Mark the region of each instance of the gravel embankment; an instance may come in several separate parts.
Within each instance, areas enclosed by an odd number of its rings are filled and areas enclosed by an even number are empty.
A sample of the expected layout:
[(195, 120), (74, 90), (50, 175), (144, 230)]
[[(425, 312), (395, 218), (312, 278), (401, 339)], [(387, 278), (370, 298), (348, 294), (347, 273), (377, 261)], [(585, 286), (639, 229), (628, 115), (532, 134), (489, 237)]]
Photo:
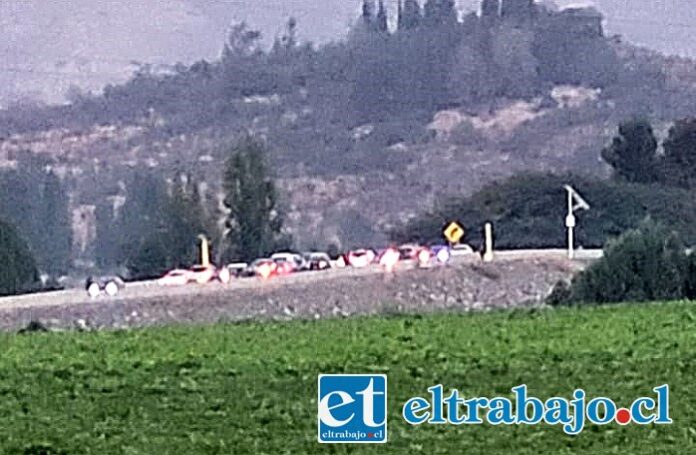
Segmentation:
[(393, 275), (385, 275), (379, 271), (281, 278), (266, 282), (243, 280), (226, 287), (219, 285), (161, 290), (151, 288), (144, 290), (130, 289), (117, 299), (100, 298), (95, 300), (85, 299), (82, 293), (71, 302), (71, 294), (35, 296), (30, 299), (18, 299), (5, 305), (0, 302), (0, 330), (15, 330), (25, 327), (32, 321), (37, 321), (52, 329), (116, 329), (171, 324), (210, 323), (256, 319), (309, 319), (403, 312), (427, 312), (443, 310), (466, 311), (531, 306), (539, 304), (559, 279), (570, 277), (579, 266), (557, 258), (508, 260), (487, 264), (476, 261), (455, 266), (421, 270), (402, 270)]

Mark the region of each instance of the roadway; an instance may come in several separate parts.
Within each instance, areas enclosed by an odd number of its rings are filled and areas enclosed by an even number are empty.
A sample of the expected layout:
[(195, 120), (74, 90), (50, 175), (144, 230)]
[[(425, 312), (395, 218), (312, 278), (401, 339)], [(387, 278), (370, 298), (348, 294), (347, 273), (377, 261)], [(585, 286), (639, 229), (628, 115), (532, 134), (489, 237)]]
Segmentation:
[[(385, 273), (381, 267), (374, 265), (361, 269), (349, 268), (337, 268), (319, 272), (307, 272), (272, 278), (265, 280), (257, 278), (233, 279), (229, 284), (213, 283), (206, 285), (193, 285), (170, 287), (159, 286), (156, 281), (130, 282), (115, 298), (102, 295), (96, 298), (89, 297), (83, 288), (0, 298), (0, 311), (58, 306), (74, 306), (104, 302), (114, 303), (155, 298), (160, 299), (173, 299), (194, 296), (199, 299), (222, 293), (232, 293), (236, 290), (262, 290), (271, 287), (290, 286), (325, 282), (329, 287), (331, 280), (362, 277)], [(566, 250), (514, 250), (514, 251), (496, 251), (495, 261), (555, 260), (568, 261)], [(602, 250), (578, 250), (574, 262), (580, 267), (602, 256)], [(452, 257), (449, 266), (478, 263), (482, 262), (477, 254)], [(400, 262), (394, 273), (416, 267), (414, 262)]]

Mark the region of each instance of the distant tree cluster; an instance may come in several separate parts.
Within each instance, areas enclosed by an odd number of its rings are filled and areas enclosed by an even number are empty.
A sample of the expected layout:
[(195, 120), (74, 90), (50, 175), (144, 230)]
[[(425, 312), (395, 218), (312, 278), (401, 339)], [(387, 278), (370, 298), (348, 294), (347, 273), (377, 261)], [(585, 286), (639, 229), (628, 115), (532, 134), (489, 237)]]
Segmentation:
[(615, 178), (626, 182), (646, 184), (654, 183), (666, 186), (688, 189), (696, 189), (696, 119), (691, 118), (676, 121), (662, 144), (662, 152), (658, 153), (658, 143), (650, 123), (646, 120), (637, 119), (622, 123), (619, 127), (618, 134), (609, 146), (603, 150), (602, 156), (607, 163), (612, 166)]
[(215, 230), (214, 221), (205, 208), (195, 182), (185, 176), (176, 175), (169, 187), (163, 179), (151, 172), (136, 172), (128, 185), (128, 193), (125, 204), (115, 212), (111, 206), (101, 206), (97, 212), (97, 228), (96, 253), (98, 265), (102, 268), (127, 267), (132, 278), (150, 278), (158, 276), (171, 268), (180, 267), (188, 267), (196, 263), (198, 256), (197, 237), (202, 234), (214, 238)]
[(11, 222), (18, 230), (27, 242), (32, 254), (36, 259), (39, 270), (52, 274), (66, 273), (71, 264), (72, 242), (72, 221), (69, 209), (69, 200), (65, 186), (57, 175), (51, 170), (49, 162), (39, 157), (27, 153), (20, 156), (16, 168), (0, 172), (0, 218)]
[(538, 174), (519, 175), (504, 182), (490, 184), (469, 198), (454, 198), (438, 205), (393, 233), (395, 239), (402, 241), (440, 242), (442, 226), (449, 221), (457, 220), (469, 229), (468, 242), (481, 243), (480, 227), (489, 220), (496, 226), (496, 244), (502, 248), (535, 248), (562, 247), (566, 243), (563, 222), (565, 211), (563, 184), (570, 184), (579, 189), (592, 204), (592, 210), (582, 214), (577, 231), (578, 241), (582, 246), (600, 248), (610, 239), (638, 226), (646, 217), (670, 227), (689, 245), (696, 244), (696, 201), (694, 191), (696, 186), (696, 119), (687, 119), (676, 121), (662, 145), (662, 150), (650, 123), (639, 118), (621, 123), (616, 136), (602, 152), (602, 157), (614, 170), (614, 182), (608, 182), (570, 175), (562, 176)]
[(37, 286), (39, 280), (37, 266), (29, 247), (17, 230), (10, 224), (0, 221), (0, 296), (11, 295), (31, 290)]
[(467, 104), (497, 97), (528, 97), (536, 94), (550, 84), (573, 84), (604, 87), (617, 81), (623, 70), (615, 53), (603, 36), (600, 16), (594, 9), (556, 13), (527, 0), (487, 0), (482, 3), (481, 16), (471, 14), (460, 23), (454, 0), (427, 0), (422, 6), (416, 1), (399, 2), (397, 29), (392, 32), (386, 27), (383, 1), (375, 8), (373, 1), (365, 0), (363, 6), (363, 16), (352, 42), (351, 67), (353, 71), (352, 105), (361, 118), (373, 120), (415, 109), (427, 111), (455, 103)]
[[(136, 121), (153, 109), (166, 120), (166, 129), (172, 132), (187, 131), (213, 126), (239, 125), (239, 118), (249, 114), (239, 100), (251, 96), (283, 95), (294, 96), (300, 89), (308, 89), (315, 97), (306, 101), (318, 110), (329, 112), (326, 121), (354, 125), (371, 121), (427, 115), (440, 108), (456, 104), (465, 105), (496, 97), (524, 97), (539, 93), (554, 84), (576, 84), (601, 87), (628, 83), (628, 73), (603, 35), (601, 16), (595, 10), (585, 9), (557, 12), (527, 0), (483, 0), (480, 15), (472, 13), (460, 20), (454, 0), (399, 0), (396, 25), (390, 26), (390, 13), (384, 1), (364, 0), (361, 14), (347, 39), (316, 47), (298, 40), (298, 21), (291, 17), (270, 50), (261, 49), (261, 33), (241, 23), (232, 27), (219, 60), (210, 62), (202, 60), (189, 66), (180, 64), (166, 75), (156, 73), (148, 66), (141, 67), (126, 84), (106, 87), (102, 96), (75, 96), (72, 106), (54, 109), (55, 120), (74, 125)], [(21, 129), (22, 112), (8, 120), (10, 129)], [(40, 122), (33, 121), (33, 127), (46, 127), (46, 116)]]
[(638, 227), (647, 217), (666, 225), (678, 233), (685, 242), (696, 245), (696, 201), (690, 191), (684, 189), (601, 181), (572, 175), (529, 174), (516, 176), (504, 182), (490, 184), (470, 197), (447, 199), (393, 233), (393, 238), (399, 242), (416, 241), (427, 243), (443, 243), (442, 230), (448, 222), (457, 221), (466, 228), (467, 233), (464, 241), (478, 248), (482, 243), (482, 227), (487, 221), (494, 224), (496, 247), (501, 249), (538, 248), (562, 248), (566, 246), (566, 232), (564, 222), (567, 213), (566, 196), (563, 186), (568, 183), (580, 191), (592, 206), (591, 211), (580, 213), (576, 233), (578, 245), (588, 248), (602, 248), (608, 240), (615, 238), (630, 229)]
[(181, 267), (186, 268), (198, 263), (200, 256), (198, 237), (204, 234), (216, 249), (212, 256), (222, 262), (249, 261), (291, 246), (291, 240), (283, 231), (283, 217), (277, 201), (278, 197), (274, 182), (266, 161), (267, 147), (261, 140), (245, 134), (229, 151), (223, 175), (225, 196), (224, 205), (227, 211), (224, 230), (218, 227), (219, 213), (214, 201), (209, 201), (198, 189), (199, 180), (186, 175), (177, 175), (169, 184), (153, 171), (136, 171), (127, 185), (127, 195), (124, 205), (116, 210), (110, 205), (103, 205), (97, 209), (97, 228), (96, 253), (98, 266), (103, 269), (126, 267), (131, 278), (154, 278), (173, 268)]

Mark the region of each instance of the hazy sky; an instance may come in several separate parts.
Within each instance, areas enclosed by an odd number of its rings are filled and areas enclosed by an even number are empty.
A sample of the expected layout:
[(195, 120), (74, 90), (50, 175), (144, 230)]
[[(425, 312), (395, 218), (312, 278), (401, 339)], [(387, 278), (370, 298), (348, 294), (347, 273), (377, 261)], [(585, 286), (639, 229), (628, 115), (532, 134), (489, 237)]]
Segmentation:
[[(10, 94), (20, 93), (55, 99), (55, 95), (74, 83), (94, 90), (111, 81), (123, 81), (134, 68), (127, 64), (132, 60), (163, 63), (190, 62), (202, 58), (212, 59), (218, 57), (229, 23), (243, 20), (262, 30), (269, 42), (291, 15), (298, 19), (301, 38), (322, 42), (344, 34), (357, 17), (362, 0), (8, 0), (0, 0), (0, 102)], [(622, 35), (629, 41), (669, 53), (696, 56), (696, 0), (556, 0), (557, 4), (564, 6), (594, 4), (607, 16), (607, 33)], [(479, 7), (480, 0), (458, 0), (461, 10), (474, 11)], [(396, 0), (385, 0), (392, 12), (396, 10)]]

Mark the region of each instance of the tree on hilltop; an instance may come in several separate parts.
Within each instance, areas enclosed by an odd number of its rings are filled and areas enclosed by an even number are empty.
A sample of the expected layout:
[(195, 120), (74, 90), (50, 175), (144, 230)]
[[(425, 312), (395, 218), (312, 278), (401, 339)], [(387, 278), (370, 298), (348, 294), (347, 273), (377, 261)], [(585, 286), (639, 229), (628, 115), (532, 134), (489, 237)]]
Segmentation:
[(415, 29), (420, 25), (422, 18), (422, 12), (421, 7), (417, 0), (405, 0), (398, 25), (399, 30), (411, 30)]
[(386, 9), (383, 0), (380, 0), (379, 3), (378, 12), (376, 17), (377, 21), (377, 30), (383, 33), (388, 32), (388, 21)]

